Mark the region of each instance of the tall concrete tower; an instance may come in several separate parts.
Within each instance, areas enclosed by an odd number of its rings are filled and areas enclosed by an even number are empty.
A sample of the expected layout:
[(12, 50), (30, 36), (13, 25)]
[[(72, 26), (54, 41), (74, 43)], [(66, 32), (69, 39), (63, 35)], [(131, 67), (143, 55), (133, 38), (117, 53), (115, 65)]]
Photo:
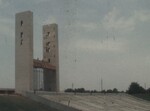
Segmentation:
[(44, 25), (43, 28), (43, 60), (46, 62), (48, 62), (53, 65), (56, 66), (56, 70), (51, 71), (53, 70), (44, 69), (44, 90), (51, 91), (59, 91), (59, 59), (58, 52), (59, 54), (58, 43), (58, 28), (57, 24), (51, 24), (47, 25)]
[(31, 11), (27, 11), (25, 12), (18, 13), (16, 14), (15, 27), (15, 83), (16, 93), (22, 93), (23, 91), (27, 91), (32, 90), (33, 82), (33, 13)]

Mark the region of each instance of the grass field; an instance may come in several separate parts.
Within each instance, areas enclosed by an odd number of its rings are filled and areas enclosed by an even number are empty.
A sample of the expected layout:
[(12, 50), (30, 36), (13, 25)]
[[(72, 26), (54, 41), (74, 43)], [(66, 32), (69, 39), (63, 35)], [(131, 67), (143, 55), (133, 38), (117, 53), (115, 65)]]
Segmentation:
[(57, 111), (59, 110), (52, 109), (48, 107), (47, 106), (40, 103), (34, 101), (25, 97), (19, 96), (13, 95), (15, 96), (10, 95), (12, 96), (8, 95), (0, 95), (0, 111)]
[(134, 94), (133, 96), (140, 98), (145, 100), (150, 101), (150, 94)]

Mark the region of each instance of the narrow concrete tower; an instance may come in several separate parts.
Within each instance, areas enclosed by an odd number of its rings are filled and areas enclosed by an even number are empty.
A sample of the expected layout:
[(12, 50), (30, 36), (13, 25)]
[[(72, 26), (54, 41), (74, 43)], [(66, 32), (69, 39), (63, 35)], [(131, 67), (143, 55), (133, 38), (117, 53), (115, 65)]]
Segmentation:
[(33, 13), (31, 11), (27, 11), (25, 12), (17, 13), (15, 17), (16, 17), (15, 20), (15, 83), (16, 93), (24, 93), (22, 92), (32, 90), (33, 78)]
[(57, 24), (50, 24), (48, 25), (44, 25), (43, 28), (43, 60), (46, 62), (48, 62), (53, 65), (56, 66), (56, 70), (55, 71), (46, 69), (44, 69), (44, 90), (49, 91), (59, 91), (59, 59), (58, 52), (59, 54), (58, 43), (58, 28)]

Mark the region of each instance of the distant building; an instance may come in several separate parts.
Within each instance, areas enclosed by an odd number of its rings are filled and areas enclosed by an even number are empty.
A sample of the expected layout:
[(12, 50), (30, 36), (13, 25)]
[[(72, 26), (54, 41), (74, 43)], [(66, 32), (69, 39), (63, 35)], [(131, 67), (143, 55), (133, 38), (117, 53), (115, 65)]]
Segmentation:
[(16, 26), (15, 49), (15, 89), (16, 93), (22, 93), (28, 91), (38, 90), (51, 91), (59, 91), (59, 59), (58, 40), (58, 28), (57, 24), (53, 24), (45, 25), (43, 27), (43, 60), (33, 59), (33, 14), (30, 10), (25, 12), (17, 13), (16, 16)]
[(27, 11), (25, 12), (17, 13), (16, 15), (15, 32), (15, 88), (17, 93), (22, 93), (20, 92), (26, 91), (33, 90), (33, 13), (31, 11)]
[(51, 24), (47, 25), (44, 25), (43, 28), (43, 60), (46, 62), (48, 62), (53, 65), (56, 66), (56, 70), (50, 70), (44, 69), (44, 76), (43, 74), (44, 80), (44, 89), (47, 90), (55, 91), (59, 91), (59, 66), (58, 49), (58, 28), (57, 24)]

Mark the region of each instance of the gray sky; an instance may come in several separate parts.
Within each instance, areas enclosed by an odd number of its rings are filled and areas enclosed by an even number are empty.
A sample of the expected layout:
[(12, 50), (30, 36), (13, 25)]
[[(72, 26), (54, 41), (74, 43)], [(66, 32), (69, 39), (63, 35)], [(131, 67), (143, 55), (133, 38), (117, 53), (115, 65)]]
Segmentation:
[(42, 25), (49, 23), (57, 23), (59, 27), (59, 42), (60, 64), (60, 82), (61, 90), (71, 87), (71, 84), (74, 83), (74, 87), (83, 87), (87, 89), (95, 89), (99, 90), (100, 86), (100, 78), (103, 78), (103, 85), (104, 89), (114, 88), (118, 88), (120, 90), (126, 90), (131, 82), (134, 81), (140, 83), (143, 87), (146, 82), (147, 87), (150, 87), (150, 80), (149, 82), (150, 74), (150, 28), (150, 0), (27, 0), (0, 0), (0, 69), (0, 87), (9, 88), (15, 87), (15, 64), (14, 60), (15, 50), (15, 13), (23, 11), (30, 10), (34, 13), (34, 58), (42, 58)]

